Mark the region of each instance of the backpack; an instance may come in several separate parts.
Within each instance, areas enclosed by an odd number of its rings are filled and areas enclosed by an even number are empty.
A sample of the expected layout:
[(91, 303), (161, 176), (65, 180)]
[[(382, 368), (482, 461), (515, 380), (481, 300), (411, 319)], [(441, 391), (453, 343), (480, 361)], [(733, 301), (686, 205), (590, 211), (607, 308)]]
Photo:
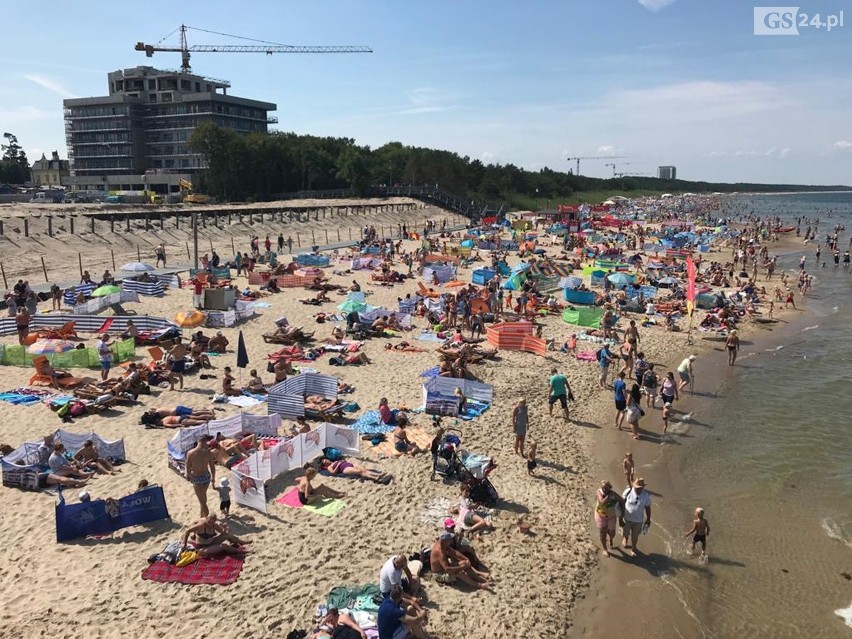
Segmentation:
[(607, 360), (607, 358), (604, 354), (605, 350), (606, 349), (602, 348), (598, 350), (596, 355), (598, 363), (602, 363)]

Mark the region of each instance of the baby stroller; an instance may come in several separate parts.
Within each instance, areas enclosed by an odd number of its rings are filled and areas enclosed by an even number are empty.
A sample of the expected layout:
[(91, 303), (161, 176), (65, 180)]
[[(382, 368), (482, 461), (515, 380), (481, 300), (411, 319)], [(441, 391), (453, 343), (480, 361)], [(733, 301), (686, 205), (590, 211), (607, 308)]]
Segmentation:
[[(461, 433), (458, 429), (447, 428), (438, 446), (437, 457), (435, 464), (434, 472), (443, 477), (447, 481), (453, 477), (460, 477), (465, 470), (458, 453), (461, 443)], [(436, 416), (432, 419), (436, 426), (440, 426), (440, 418)]]

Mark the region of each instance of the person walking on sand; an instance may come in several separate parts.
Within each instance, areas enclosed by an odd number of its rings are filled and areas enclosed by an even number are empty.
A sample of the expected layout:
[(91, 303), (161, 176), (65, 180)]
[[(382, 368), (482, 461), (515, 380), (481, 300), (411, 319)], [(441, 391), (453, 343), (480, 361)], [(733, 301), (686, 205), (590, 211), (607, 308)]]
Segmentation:
[(627, 488), (622, 495), (624, 500), (623, 517), (623, 532), (622, 547), (628, 549), (626, 553), (630, 556), (635, 556), (638, 551), (638, 538), (651, 524), (651, 497), (645, 489), (646, 484), (644, 478), (638, 478), (633, 485)]
[(677, 368), (677, 371), (680, 378), (680, 381), (678, 385), (678, 390), (682, 390), (692, 382), (694, 382), (693, 362), (697, 359), (697, 356), (693, 354), (684, 359)]
[(164, 243), (161, 243), (155, 247), (156, 261), (155, 267), (159, 267), (161, 261), (164, 269), (166, 266), (166, 252), (165, 248)]
[(725, 343), (728, 357), (728, 365), (731, 366), (735, 365), (738, 352), (740, 348), (740, 340), (735, 329), (730, 331)]
[(550, 391), (549, 400), (549, 416), (552, 416), (554, 404), (558, 401), (561, 405), (563, 411), (565, 422), (569, 421), (568, 399), (573, 395), (566, 376), (558, 373), (556, 368), (551, 369), (551, 376), (549, 380)]
[(615, 420), (615, 427), (619, 430), (621, 430), (621, 426), (624, 420), (627, 404), (625, 374), (622, 370), (613, 384), (614, 399), (616, 411)]
[(535, 476), (535, 470), (537, 466), (536, 456), (537, 450), (537, 443), (533, 440), (527, 452), (527, 469), (530, 476)]
[(207, 435), (202, 435), (197, 439), (195, 447), (186, 453), (185, 470), (185, 475), (187, 479), (193, 486), (195, 493), (200, 505), (200, 515), (203, 519), (209, 515), (209, 509), (207, 503), (207, 491), (211, 483), (215, 483), (216, 466), (214, 458), (209, 449)]
[(698, 507), (695, 511), (695, 517), (690, 530), (686, 532), (685, 537), (693, 536), (690, 545), (690, 554), (694, 554), (696, 545), (701, 544), (701, 552), (700, 557), (705, 558), (707, 550), (707, 538), (710, 533), (710, 527), (709, 522), (705, 517), (703, 508)]
[(515, 453), (525, 457), (524, 444), (528, 426), (528, 411), (525, 399), (520, 399), (513, 410), (512, 417), (513, 430), (515, 435), (514, 450)]
[(623, 470), (625, 475), (626, 481), (627, 486), (632, 486), (634, 479), (634, 474), (635, 466), (633, 458), (631, 452), (626, 452), (622, 464)]
[(170, 386), (170, 390), (174, 391), (174, 382), (176, 376), (179, 381), (179, 388), (183, 389), (185, 365), (187, 351), (187, 347), (181, 343), (181, 338), (178, 337), (175, 344), (168, 353), (169, 371), (168, 379)]
[(610, 365), (614, 359), (614, 354), (609, 349), (608, 345), (606, 343), (598, 350), (596, 355), (600, 370), (599, 381), (600, 388), (606, 388), (606, 381), (609, 374), (609, 369)]
[(612, 484), (606, 480), (601, 482), (601, 487), (595, 492), (596, 502), (594, 516), (595, 524), (599, 532), (600, 542), (603, 556), (610, 557), (610, 552), (607, 545), (607, 538), (609, 538), (609, 549), (615, 548), (616, 524), (618, 520), (618, 507), (624, 508), (624, 499), (612, 489)]

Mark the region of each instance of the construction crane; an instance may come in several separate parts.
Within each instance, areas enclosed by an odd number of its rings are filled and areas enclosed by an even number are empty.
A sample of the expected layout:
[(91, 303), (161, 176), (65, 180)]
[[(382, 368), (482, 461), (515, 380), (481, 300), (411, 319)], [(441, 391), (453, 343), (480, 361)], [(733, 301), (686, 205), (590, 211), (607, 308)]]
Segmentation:
[(576, 175), (579, 176), (580, 174), (580, 160), (601, 160), (622, 159), (626, 159), (626, 156), (585, 156), (581, 157), (568, 157), (567, 162), (576, 161)]
[[(372, 53), (372, 49), (365, 46), (325, 46), (303, 45), (287, 45), (248, 38), (182, 25), (154, 45), (137, 42), (135, 46), (135, 51), (144, 51), (147, 57), (152, 57), (155, 52), (180, 52), (182, 57), (181, 72), (187, 73), (191, 72), (190, 59), (191, 53), (212, 52), (253, 53), (265, 53), (269, 55), (276, 53)], [(188, 45), (186, 34), (188, 29), (258, 43), (254, 45)], [(180, 32), (180, 46), (162, 46), (163, 41), (173, 35), (176, 30)]]
[[(616, 170), (616, 166), (618, 166), (614, 163), (608, 163), (604, 166), (611, 167), (613, 171), (613, 177), (617, 177)], [(619, 166), (629, 166), (630, 164), (629, 162), (625, 162), (618, 165)]]

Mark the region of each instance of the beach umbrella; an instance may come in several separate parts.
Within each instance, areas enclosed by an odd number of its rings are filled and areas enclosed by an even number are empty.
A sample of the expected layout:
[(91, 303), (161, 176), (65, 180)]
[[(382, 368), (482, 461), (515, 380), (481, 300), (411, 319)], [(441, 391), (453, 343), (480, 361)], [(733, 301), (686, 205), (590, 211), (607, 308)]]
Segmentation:
[(680, 281), (673, 277), (664, 277), (657, 282), (661, 284), (671, 285), (679, 283), (679, 282)]
[(197, 327), (204, 323), (206, 316), (201, 312), (196, 309), (189, 309), (178, 312), (174, 317), (174, 321), (178, 326), (188, 328)]
[(94, 290), (90, 295), (92, 297), (102, 297), (110, 295), (114, 293), (121, 292), (121, 288), (117, 286), (113, 285), (104, 285)]
[(633, 282), (633, 276), (622, 273), (613, 273), (607, 276), (607, 279), (614, 284), (618, 288), (629, 285)]
[(151, 272), (155, 270), (155, 267), (147, 263), (140, 262), (131, 262), (122, 266), (120, 270), (124, 271), (133, 272)]
[(242, 330), (240, 330), (238, 338), (237, 351), (237, 357), (236, 366), (239, 368), (245, 368), (249, 365), (249, 360), (246, 347)]
[(574, 276), (563, 277), (559, 282), (558, 285), (559, 288), (568, 289), (575, 289), (582, 285), (583, 281), (580, 277)]
[(50, 339), (43, 339), (36, 341), (27, 347), (27, 353), (34, 355), (42, 355), (60, 353), (72, 350), (77, 346), (73, 343), (66, 340)]

